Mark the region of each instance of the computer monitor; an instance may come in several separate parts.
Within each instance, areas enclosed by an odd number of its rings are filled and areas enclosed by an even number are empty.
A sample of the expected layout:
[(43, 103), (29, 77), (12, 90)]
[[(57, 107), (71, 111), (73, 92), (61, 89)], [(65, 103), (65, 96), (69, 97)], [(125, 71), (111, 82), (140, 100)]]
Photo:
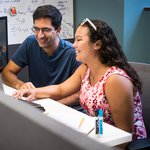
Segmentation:
[(76, 131), (45, 115), (39, 110), (25, 103), (3, 94), (1, 90), (0, 93), (0, 149), (3, 150), (92, 150), (90, 149), (99, 150), (113, 150), (117, 148), (111, 148), (101, 144), (81, 133)]
[(8, 39), (7, 24), (7, 17), (6, 16), (0, 17), (0, 73), (6, 65), (8, 61)]

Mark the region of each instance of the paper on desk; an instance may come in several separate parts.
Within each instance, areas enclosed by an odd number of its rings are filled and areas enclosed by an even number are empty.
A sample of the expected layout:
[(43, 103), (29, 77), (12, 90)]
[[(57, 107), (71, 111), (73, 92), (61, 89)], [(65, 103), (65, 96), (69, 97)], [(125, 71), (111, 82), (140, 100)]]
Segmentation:
[[(72, 128), (80, 132), (87, 134), (94, 126), (94, 118), (87, 115), (78, 111), (67, 106), (50, 99), (46, 99), (48, 100), (39, 100), (35, 102), (41, 105), (46, 109), (45, 114), (50, 117)], [(83, 118), (85, 118), (84, 119), (80, 127), (79, 128), (80, 123)]]
[(94, 127), (93, 118), (86, 116), (84, 116), (84, 120), (81, 126), (79, 128), (79, 125), (83, 117), (81, 116), (76, 115), (68, 114), (62, 112), (58, 112), (54, 111), (54, 113), (48, 113), (48, 116), (66, 125), (67, 126), (68, 126), (78, 131), (86, 134)]
[[(3, 83), (4, 93), (7, 95), (12, 96), (12, 94), (17, 90), (15, 89), (4, 84)], [(26, 97), (22, 97), (21, 100), (26, 100)]]
[(12, 94), (17, 90), (13, 88), (8, 86), (5, 84), (3, 84), (4, 93), (7, 95), (12, 96)]

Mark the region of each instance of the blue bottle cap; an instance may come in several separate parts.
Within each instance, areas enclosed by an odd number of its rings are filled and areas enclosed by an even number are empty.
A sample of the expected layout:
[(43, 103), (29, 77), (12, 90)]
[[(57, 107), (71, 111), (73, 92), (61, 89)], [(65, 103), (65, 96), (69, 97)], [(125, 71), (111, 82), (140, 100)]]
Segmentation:
[(99, 116), (102, 117), (103, 117), (103, 110), (101, 108), (99, 111)]

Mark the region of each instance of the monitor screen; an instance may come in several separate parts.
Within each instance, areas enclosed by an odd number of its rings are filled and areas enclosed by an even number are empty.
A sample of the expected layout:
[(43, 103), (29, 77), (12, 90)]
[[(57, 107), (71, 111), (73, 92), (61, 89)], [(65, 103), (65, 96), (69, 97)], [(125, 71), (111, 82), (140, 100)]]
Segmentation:
[(0, 72), (1, 72), (7, 63), (8, 61), (8, 40), (7, 25), (7, 18), (5, 15), (4, 17), (0, 17)]

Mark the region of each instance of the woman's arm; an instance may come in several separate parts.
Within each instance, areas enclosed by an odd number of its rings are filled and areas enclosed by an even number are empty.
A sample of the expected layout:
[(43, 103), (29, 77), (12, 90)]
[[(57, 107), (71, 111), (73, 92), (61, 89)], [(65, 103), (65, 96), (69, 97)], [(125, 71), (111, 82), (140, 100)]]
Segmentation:
[(21, 90), (17, 91), (12, 95), (17, 98), (27, 97), (27, 100), (31, 101), (35, 99), (47, 98), (51, 98), (56, 100), (59, 99), (66, 97), (75, 93), (79, 91), (80, 89), (81, 84), (83, 76), (86, 70), (87, 66), (83, 64), (78, 67), (78, 68), (74, 73), (72, 76), (62, 83), (57, 85), (45, 86), (46, 87), (37, 88), (29, 90)]
[(132, 132), (133, 128), (133, 116), (134, 112), (133, 103), (133, 87), (132, 82), (128, 79), (122, 76), (118, 75), (114, 75), (110, 77), (109, 77), (106, 83), (105, 88), (106, 97), (107, 97), (110, 108), (111, 113), (115, 124), (118, 128), (122, 129), (128, 132)]

